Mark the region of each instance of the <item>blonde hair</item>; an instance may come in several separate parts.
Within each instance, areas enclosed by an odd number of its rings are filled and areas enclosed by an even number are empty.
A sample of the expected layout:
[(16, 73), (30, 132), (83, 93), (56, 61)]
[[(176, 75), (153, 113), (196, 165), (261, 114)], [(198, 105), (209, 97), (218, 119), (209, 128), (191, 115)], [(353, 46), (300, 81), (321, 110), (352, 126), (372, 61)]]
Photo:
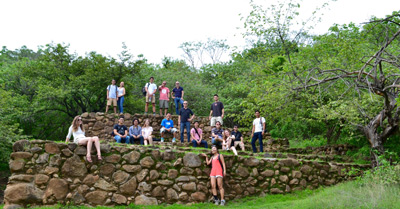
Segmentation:
[[(226, 137), (230, 137), (230, 133), (229, 130), (224, 130), (223, 135), (223, 139), (225, 140), (228, 138)], [(225, 134), (225, 132), (228, 132), (228, 136)]]
[[(149, 119), (145, 119), (144, 122), (143, 127), (150, 127), (150, 123)], [(146, 125), (146, 122), (149, 122), (149, 125)]]
[(72, 131), (75, 132), (78, 130), (78, 126), (80, 127), (83, 132), (85, 132), (82, 122), (80, 125), (78, 119), (82, 117), (81, 116), (77, 116), (73, 119), (72, 126)]

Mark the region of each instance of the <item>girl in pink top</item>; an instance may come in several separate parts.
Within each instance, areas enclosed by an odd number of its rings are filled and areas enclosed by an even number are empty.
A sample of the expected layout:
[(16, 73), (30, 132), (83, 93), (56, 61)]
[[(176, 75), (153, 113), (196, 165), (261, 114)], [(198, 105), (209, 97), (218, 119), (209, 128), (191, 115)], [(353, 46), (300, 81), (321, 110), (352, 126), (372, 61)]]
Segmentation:
[[(225, 205), (224, 194), (223, 182), (223, 178), (226, 174), (226, 168), (223, 155), (219, 154), (217, 147), (215, 146), (216, 145), (212, 146), (212, 156), (210, 160), (209, 160), (207, 155), (203, 153), (202, 156), (206, 157), (206, 159), (207, 165), (212, 164), (212, 170), (211, 168), (210, 178), (213, 196), (214, 198), (215, 205), (217, 205), (221, 202), (221, 205)], [(218, 186), (220, 193), (221, 197), (221, 201), (217, 198), (217, 193), (216, 184), (218, 184)]]

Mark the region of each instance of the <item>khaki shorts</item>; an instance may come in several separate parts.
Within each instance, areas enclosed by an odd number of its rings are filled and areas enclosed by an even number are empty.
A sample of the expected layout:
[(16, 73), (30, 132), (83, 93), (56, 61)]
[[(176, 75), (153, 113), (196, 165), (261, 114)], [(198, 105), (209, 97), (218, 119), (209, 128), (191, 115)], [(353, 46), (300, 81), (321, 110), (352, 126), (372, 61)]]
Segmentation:
[(107, 106), (110, 106), (112, 103), (114, 107), (117, 106), (117, 99), (115, 98), (109, 98), (107, 101)]
[(147, 94), (146, 96), (146, 103), (152, 102), (150, 103), (155, 103), (155, 95), (153, 94), (151, 98), (151, 101), (149, 101), (149, 98)]
[(168, 109), (169, 107), (169, 101), (167, 100), (160, 100), (159, 103), (159, 108), (161, 109), (165, 108), (163, 109)]
[(242, 150), (243, 148), (244, 150), (244, 143), (243, 143), (240, 141), (234, 141), (234, 147), (236, 148), (238, 144)]
[(222, 124), (220, 125), (223, 125), (223, 122), (222, 117), (212, 117), (210, 121), (210, 126), (215, 126), (216, 121), (218, 121)]

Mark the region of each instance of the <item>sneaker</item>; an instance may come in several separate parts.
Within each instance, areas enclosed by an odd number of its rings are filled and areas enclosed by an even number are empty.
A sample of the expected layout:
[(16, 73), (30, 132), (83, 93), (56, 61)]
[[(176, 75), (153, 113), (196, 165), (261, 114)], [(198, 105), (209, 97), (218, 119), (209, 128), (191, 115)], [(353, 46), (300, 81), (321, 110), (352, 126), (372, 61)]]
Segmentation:
[(221, 200), (221, 204), (219, 205), (224, 206), (225, 204), (225, 200)]
[(172, 143), (175, 143), (176, 141), (176, 139), (174, 137), (172, 140)]
[(149, 113), (145, 112), (144, 111), (144, 115), (147, 115)]
[(214, 204), (217, 205), (219, 205), (220, 201), (219, 199), (215, 200), (214, 199)]
[(156, 116), (156, 113), (154, 111), (153, 116)]
[(161, 142), (164, 142), (164, 138), (161, 138)]

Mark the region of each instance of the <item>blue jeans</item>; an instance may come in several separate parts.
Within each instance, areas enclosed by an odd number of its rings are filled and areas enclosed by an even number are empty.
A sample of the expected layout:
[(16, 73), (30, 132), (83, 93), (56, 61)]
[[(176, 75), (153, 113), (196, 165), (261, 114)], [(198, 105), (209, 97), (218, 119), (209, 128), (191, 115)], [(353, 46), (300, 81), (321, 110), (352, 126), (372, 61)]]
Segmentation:
[(185, 125), (186, 127), (188, 142), (190, 142), (190, 122), (181, 122), (180, 124), (181, 140), (182, 144), (184, 141), (184, 131)]
[(260, 146), (260, 152), (263, 152), (263, 147), (262, 136), (262, 132), (258, 132), (254, 133), (254, 134), (252, 138), (251, 145), (252, 145), (253, 153), (256, 153), (257, 151), (255, 144), (255, 143), (257, 139), (258, 138)]
[(123, 108), (124, 96), (120, 97), (119, 97), (117, 101), (117, 105), (119, 109), (120, 113), (123, 113)]
[(181, 104), (181, 109), (183, 106), (183, 100), (179, 97), (175, 97), (174, 101), (176, 109), (176, 114), (179, 115), (179, 104)]
[(113, 138), (115, 139), (117, 143), (121, 143), (126, 142), (124, 143), (129, 144), (130, 142), (130, 137), (129, 136), (123, 137), (119, 137), (121, 136), (117, 135)]
[[(211, 141), (213, 145), (222, 145), (222, 142), (221, 141), (217, 141), (213, 136)], [(221, 138), (223, 137), (218, 137)]]
[(132, 136), (130, 138), (130, 143), (133, 144), (134, 144), (135, 139), (136, 140), (139, 140), (141, 145), (144, 145), (144, 140), (143, 136), (139, 136), (139, 138), (137, 139)]
[[(208, 148), (208, 145), (206, 141), (205, 140), (201, 140), (201, 141), (200, 145), (206, 147), (204, 148)], [(192, 140), (193, 147), (197, 147), (197, 145), (198, 145), (196, 140)]]

